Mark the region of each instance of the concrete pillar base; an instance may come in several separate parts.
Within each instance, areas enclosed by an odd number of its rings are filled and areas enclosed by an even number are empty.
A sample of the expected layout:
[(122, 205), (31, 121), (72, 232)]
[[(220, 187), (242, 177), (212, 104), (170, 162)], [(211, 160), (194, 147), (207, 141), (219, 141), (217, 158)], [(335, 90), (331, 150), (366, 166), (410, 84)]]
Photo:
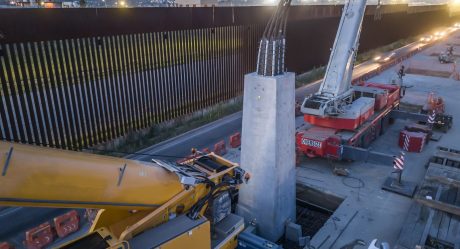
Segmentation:
[(241, 166), (252, 175), (247, 185), (243, 184), (240, 190), (238, 213), (244, 217), (246, 222), (255, 222), (258, 230), (258, 235), (272, 241), (277, 241), (284, 233), (286, 221), (295, 222), (295, 190), (296, 186), (295, 161), (295, 73), (286, 73), (282, 75), (271, 77), (260, 76), (255, 73), (245, 75), (244, 91), (241, 160)]

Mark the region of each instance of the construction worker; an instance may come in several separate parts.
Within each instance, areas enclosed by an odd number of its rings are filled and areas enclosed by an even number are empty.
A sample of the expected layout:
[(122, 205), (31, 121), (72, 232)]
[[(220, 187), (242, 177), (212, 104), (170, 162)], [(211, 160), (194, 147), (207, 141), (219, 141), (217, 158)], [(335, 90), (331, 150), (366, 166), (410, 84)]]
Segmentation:
[(405, 66), (403, 65), (402, 64), (399, 70), (397, 75), (401, 85), (401, 91), (400, 95), (402, 98), (405, 94), (406, 88), (407, 87), (403, 86), (403, 78), (405, 75)]
[(447, 51), (449, 55), (453, 55), (453, 52), (454, 48), (452, 45), (448, 47), (447, 50)]
[(401, 81), (403, 78), (404, 75), (405, 77), (405, 71), (404, 73), (405, 69), (405, 66), (403, 65), (401, 65), (400, 70), (398, 72), (398, 77)]

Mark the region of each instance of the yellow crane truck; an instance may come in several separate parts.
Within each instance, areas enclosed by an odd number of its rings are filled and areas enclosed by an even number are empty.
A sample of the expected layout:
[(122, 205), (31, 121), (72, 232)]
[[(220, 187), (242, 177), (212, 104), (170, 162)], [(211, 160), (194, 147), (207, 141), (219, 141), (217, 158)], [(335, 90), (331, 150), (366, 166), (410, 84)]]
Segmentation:
[(112, 248), (237, 248), (237, 236), (244, 228), (243, 218), (233, 213), (237, 199), (238, 186), (247, 179), (247, 174), (239, 166), (213, 153), (205, 154), (197, 153), (195, 157), (180, 163), (161, 161), (144, 162), (79, 152), (68, 151), (0, 141), (0, 165), (2, 174), (0, 178), (0, 206), (23, 206), (98, 209), (97, 213), (87, 234), (65, 244), (59, 248), (83, 248), (87, 249)]

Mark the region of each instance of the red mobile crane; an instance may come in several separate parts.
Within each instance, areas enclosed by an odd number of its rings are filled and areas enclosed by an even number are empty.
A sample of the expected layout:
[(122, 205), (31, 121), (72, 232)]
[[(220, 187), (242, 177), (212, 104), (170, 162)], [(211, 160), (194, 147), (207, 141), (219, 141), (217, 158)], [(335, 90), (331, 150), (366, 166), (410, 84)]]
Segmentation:
[(352, 72), (358, 48), (358, 43), (367, 0), (349, 0), (345, 5), (334, 44), (324, 78), (318, 92), (305, 98), (301, 106), (301, 110), (304, 115), (304, 120), (313, 126), (297, 133), (296, 142), (298, 149), (309, 157), (321, 157), (339, 160), (345, 159), (354, 160), (364, 160), (387, 164), (391, 164), (393, 160), (393, 155), (370, 151), (366, 149), (379, 135), (383, 134), (394, 118), (408, 118), (423, 122), (428, 118), (427, 114), (402, 112), (398, 110), (403, 86), (394, 84), (366, 83), (352, 84)]

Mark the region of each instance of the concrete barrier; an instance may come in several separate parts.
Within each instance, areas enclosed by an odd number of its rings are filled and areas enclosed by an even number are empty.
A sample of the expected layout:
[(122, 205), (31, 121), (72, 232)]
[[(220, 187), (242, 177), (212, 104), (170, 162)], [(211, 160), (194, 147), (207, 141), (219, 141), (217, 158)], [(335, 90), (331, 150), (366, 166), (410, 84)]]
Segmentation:
[(240, 147), (241, 145), (241, 136), (240, 132), (236, 132), (236, 133), (230, 136), (230, 147), (235, 148)]
[(27, 231), (26, 230), (24, 244), (27, 249), (39, 249), (44, 248), (49, 244), (53, 242), (54, 238), (54, 233), (53, 233), (51, 225), (47, 222), (38, 226)]
[(63, 238), (72, 233), (76, 232), (79, 228), (79, 218), (78, 214), (76, 210), (72, 210), (60, 216), (54, 218), (54, 223), (57, 234), (60, 238)]
[(10, 243), (4, 242), (0, 242), (0, 249), (14, 249), (14, 247), (9, 244)]
[(214, 153), (221, 156), (226, 154), (227, 153), (226, 144), (225, 146), (225, 141), (223, 140), (219, 142), (214, 145)]

